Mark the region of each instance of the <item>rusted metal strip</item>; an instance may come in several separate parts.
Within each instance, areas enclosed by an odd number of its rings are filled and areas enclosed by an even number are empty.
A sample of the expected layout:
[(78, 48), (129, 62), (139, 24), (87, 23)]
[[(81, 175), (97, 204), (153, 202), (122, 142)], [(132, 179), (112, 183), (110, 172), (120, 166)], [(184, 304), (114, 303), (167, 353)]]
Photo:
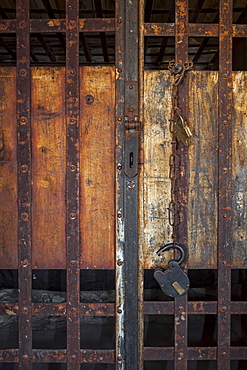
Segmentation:
[[(187, 294), (174, 299), (175, 318), (174, 339), (175, 350), (174, 355), (174, 369), (187, 370)], [(187, 170), (188, 172), (188, 151), (186, 146), (180, 142), (178, 149), (178, 154), (180, 157), (180, 166), (181, 170), (180, 177), (177, 181), (178, 191), (178, 201), (180, 201), (180, 208), (181, 212), (180, 221), (175, 234), (179, 236), (178, 242), (187, 247), (189, 256), (189, 246), (187, 246), (187, 213), (188, 191)], [(182, 64), (188, 61), (188, 12), (189, 4), (188, 0), (183, 0), (175, 3), (175, 9), (176, 32), (175, 41), (175, 62)], [(181, 110), (183, 118), (187, 119), (188, 113), (188, 80), (186, 76), (178, 90), (179, 107)]]
[(230, 350), (230, 356), (231, 360), (247, 360), (247, 347), (231, 347)]
[(125, 74), (124, 53), (124, 16), (124, 0), (120, 0), (115, 2), (116, 6), (116, 33), (115, 37), (116, 41), (116, 112), (116, 194), (116, 308), (115, 306), (116, 314), (116, 370), (125, 370), (125, 349), (124, 344), (125, 336), (123, 307), (124, 309), (125, 296), (124, 253), (124, 238), (125, 228), (123, 215), (124, 203), (124, 199), (123, 195), (124, 191), (124, 178), (123, 174), (124, 168), (124, 150), (123, 145), (125, 132), (123, 123), (124, 121), (124, 78)]
[(233, 32), (232, 36), (235, 37), (247, 37), (247, 27), (246, 23), (244, 26), (243, 24), (239, 25), (234, 24), (232, 27), (233, 27)]
[(218, 368), (228, 370), (230, 370), (230, 326), (231, 274), (231, 220), (232, 216), (231, 211), (232, 206), (231, 187), (231, 165), (232, 131), (232, 79), (231, 75), (232, 67), (232, 0), (220, 0), (220, 12), (219, 19), (220, 25), (219, 46), (219, 109), (218, 132), (218, 186), (219, 190), (218, 197)]
[(0, 305), (0, 316), (13, 316), (18, 315), (18, 313), (19, 309), (18, 304), (12, 303), (3, 303), (1, 304)]
[[(175, 24), (173, 23), (145, 23), (144, 28), (144, 32), (145, 36), (164, 36), (168, 37), (171, 36), (175, 36), (176, 30)], [(217, 24), (210, 24), (190, 23), (192, 24), (188, 24), (188, 36), (207, 37), (218, 37), (219, 33), (219, 25)]]
[(12, 362), (18, 362), (19, 360), (19, 350), (0, 350), (0, 362), (7, 362), (5, 363)]
[(167, 37), (171, 36), (175, 36), (175, 24), (173, 23), (145, 23), (144, 26), (144, 35), (147, 36), (167, 36)]
[[(144, 350), (144, 360), (164, 360), (173, 360), (174, 358), (174, 348), (165, 347), (145, 347)], [(216, 359), (217, 349), (214, 347), (190, 347), (188, 348), (187, 359), (190, 360), (214, 360)]]
[(30, 116), (31, 82), (30, 59), (29, 10), (29, 3), (18, 0), (16, 5), (17, 17), (17, 66), (16, 70), (17, 112), (17, 130), (18, 134), (17, 143), (18, 181), (18, 258), (19, 272), (18, 276), (19, 304), (19, 368), (28, 370), (32, 368), (32, 315), (31, 294), (32, 274), (31, 243), (31, 204), (32, 200), (31, 193), (31, 133)]
[(83, 363), (89, 362), (92, 363), (114, 363), (115, 361), (115, 351), (113, 350), (81, 350), (80, 353), (80, 362)]
[(172, 347), (164, 347), (166, 348), (160, 347), (144, 347), (143, 358), (145, 360), (161, 360), (163, 361), (174, 360), (174, 348)]
[(114, 311), (114, 304), (112, 303), (105, 304), (101, 303), (90, 303), (86, 304), (82, 303), (81, 305), (80, 303), (80, 315), (83, 316), (114, 316), (115, 312)]
[(32, 306), (33, 307), (32, 314), (35, 316), (62, 316), (66, 315), (67, 310), (66, 303), (55, 304), (51, 303), (33, 303)]
[(210, 24), (190, 23), (188, 26), (188, 36), (201, 37), (218, 37), (219, 33), (219, 25), (217, 24)]
[(80, 349), (80, 318), (79, 313), (80, 291), (80, 270), (79, 259), (80, 255), (79, 232), (79, 132), (78, 128), (79, 122), (79, 1), (69, 0), (66, 3), (66, 109), (67, 131), (67, 163), (66, 186), (67, 212), (67, 225), (66, 229), (67, 243), (67, 356), (68, 370), (80, 370), (80, 365), (79, 353)]
[[(174, 304), (171, 300), (171, 302), (145, 302), (144, 305), (144, 314), (152, 314), (156, 315), (161, 314), (171, 315), (174, 314)], [(189, 314), (217, 314), (217, 303), (215, 302), (197, 301), (195, 302), (187, 302), (188, 315)], [(246, 305), (243, 305), (243, 308), (247, 308)], [(246, 310), (242, 312), (247, 312), (247, 310)]]
[(34, 349), (32, 353), (33, 353), (33, 362), (46, 363), (66, 363), (67, 355), (67, 351), (65, 350), (50, 350), (52, 349), (46, 350), (42, 350)]

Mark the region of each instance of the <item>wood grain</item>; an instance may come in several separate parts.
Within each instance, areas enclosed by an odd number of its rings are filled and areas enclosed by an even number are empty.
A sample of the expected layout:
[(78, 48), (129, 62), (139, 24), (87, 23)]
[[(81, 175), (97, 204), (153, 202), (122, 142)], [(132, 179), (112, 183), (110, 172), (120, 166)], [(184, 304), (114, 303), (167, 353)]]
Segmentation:
[(247, 163), (247, 104), (246, 96), (247, 80), (247, 72), (236, 72), (232, 74), (233, 76), (233, 132), (232, 163), (232, 183), (233, 199), (232, 238), (232, 267), (247, 267), (247, 173), (246, 169)]
[(17, 212), (17, 169), (16, 146), (16, 100), (15, 83), (16, 79), (15, 68), (5, 68), (1, 67), (0, 70), (0, 131), (0, 150), (0, 179), (0, 202), (1, 206), (0, 211), (0, 269), (14, 269), (18, 268), (17, 230), (18, 215)]
[(32, 252), (33, 268), (65, 268), (66, 264), (66, 253), (65, 226), (66, 213), (65, 202), (65, 184), (66, 162), (66, 136), (64, 102), (64, 68), (32, 68), (32, 155), (33, 177), (33, 189), (32, 187), (33, 201), (32, 234), (33, 242)]
[[(106, 268), (114, 268), (115, 232), (115, 87), (115, 76), (114, 69), (110, 67), (101, 67), (97, 68), (83, 67), (81, 70), (81, 84), (80, 107), (81, 112), (80, 125), (80, 163), (81, 185), (81, 214), (80, 223), (82, 248), (81, 251), (81, 268), (89, 268), (93, 269)], [(93, 101), (90, 105), (90, 95)]]
[(217, 129), (218, 113), (218, 76), (217, 72), (199, 71), (193, 72), (189, 75), (189, 123), (194, 132), (192, 144), (189, 148), (189, 174), (188, 172), (189, 184), (188, 213), (188, 245), (189, 251), (188, 268), (217, 268), (217, 175), (218, 177), (217, 154), (218, 133)]

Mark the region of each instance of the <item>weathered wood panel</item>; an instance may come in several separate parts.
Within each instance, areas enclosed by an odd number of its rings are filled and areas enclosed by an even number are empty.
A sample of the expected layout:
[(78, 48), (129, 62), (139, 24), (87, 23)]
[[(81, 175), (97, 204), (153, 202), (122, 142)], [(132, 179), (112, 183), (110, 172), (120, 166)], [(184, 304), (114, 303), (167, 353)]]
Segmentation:
[(144, 198), (143, 201), (143, 213), (139, 216), (144, 218), (144, 230), (139, 231), (144, 233), (143, 242), (145, 268), (150, 268), (165, 265), (165, 260), (168, 255), (159, 258), (156, 253), (160, 246), (172, 241), (171, 240), (172, 229), (168, 222), (168, 208), (170, 200), (170, 190), (171, 188), (169, 176), (169, 157), (171, 153), (171, 135), (169, 129), (169, 119), (171, 115), (171, 87), (172, 79), (168, 71), (146, 71), (144, 81), (144, 140), (143, 144), (144, 150), (143, 189)]
[(247, 72), (237, 72), (233, 74), (233, 131), (232, 170), (233, 209), (232, 230), (232, 245), (230, 246), (232, 249), (232, 267), (247, 267), (247, 101), (246, 97), (247, 81)]
[[(188, 264), (189, 268), (215, 268), (217, 263), (217, 154), (217, 72), (194, 72), (187, 76), (190, 80), (189, 97), (190, 104), (189, 109), (190, 115), (189, 120), (195, 134), (189, 153), (188, 179), (189, 183), (188, 215), (188, 241), (189, 255)], [(168, 222), (168, 208), (170, 199), (169, 158), (171, 151), (171, 136), (169, 130), (169, 119), (171, 115), (171, 89), (172, 79), (168, 71), (147, 71), (145, 75), (145, 98), (144, 102), (145, 112), (144, 137), (144, 173), (143, 177), (144, 199), (144, 240), (145, 268), (164, 266), (169, 256), (158, 257), (156, 252), (160, 246), (170, 242), (172, 230)]]
[(0, 268), (14, 269), (18, 267), (17, 230), (17, 224), (18, 220), (17, 209), (17, 169), (16, 146), (16, 113), (15, 68), (0, 68), (0, 152), (0, 202), (1, 206), (0, 217)]
[(80, 153), (81, 158), (80, 162), (81, 184), (81, 216), (80, 220), (82, 249), (81, 250), (81, 268), (114, 268), (115, 232), (115, 139), (115, 76), (114, 69), (109, 67), (95, 68), (83, 67), (81, 70), (81, 84), (80, 107), (81, 111), (80, 126)]
[(32, 234), (33, 241), (32, 252), (33, 268), (65, 268), (66, 264), (66, 251), (65, 228), (66, 211), (65, 202), (66, 147), (66, 136), (64, 104), (64, 99), (65, 95), (64, 88), (64, 68), (32, 68), (32, 157), (33, 179), (32, 197), (33, 201)]
[(189, 148), (189, 174), (188, 172), (189, 184), (188, 213), (188, 245), (189, 251), (188, 268), (217, 268), (217, 178), (218, 174), (217, 157), (217, 153), (218, 133), (217, 129), (218, 113), (218, 72), (199, 71), (190, 73), (189, 80), (189, 120), (190, 126), (194, 131), (193, 143)]

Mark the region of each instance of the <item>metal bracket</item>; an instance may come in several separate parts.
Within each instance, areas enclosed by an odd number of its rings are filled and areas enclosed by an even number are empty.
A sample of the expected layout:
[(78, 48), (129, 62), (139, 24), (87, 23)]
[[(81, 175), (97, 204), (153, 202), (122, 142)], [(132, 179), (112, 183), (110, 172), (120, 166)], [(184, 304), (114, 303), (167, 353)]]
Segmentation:
[(138, 174), (139, 154), (139, 131), (141, 127), (140, 123), (138, 122), (138, 118), (136, 115), (134, 118), (130, 117), (125, 117), (125, 127), (126, 131), (125, 136), (125, 172), (126, 176), (133, 178), (134, 177)]

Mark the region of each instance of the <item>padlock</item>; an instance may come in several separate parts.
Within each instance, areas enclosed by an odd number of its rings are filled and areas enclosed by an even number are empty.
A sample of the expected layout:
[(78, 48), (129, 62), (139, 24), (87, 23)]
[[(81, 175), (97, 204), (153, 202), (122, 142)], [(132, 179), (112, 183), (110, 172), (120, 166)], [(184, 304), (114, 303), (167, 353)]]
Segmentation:
[(179, 260), (170, 260), (168, 264), (168, 269), (164, 270), (160, 268), (156, 268), (154, 272), (154, 277), (159, 284), (163, 292), (167, 295), (171, 297), (178, 297), (186, 294), (189, 288), (190, 284), (188, 277), (179, 265), (184, 261), (185, 257), (185, 253), (183, 247), (177, 243), (173, 244), (174, 243), (170, 243), (162, 247), (161, 247), (157, 253), (160, 255), (160, 252), (166, 251), (172, 249), (176, 249), (180, 251), (181, 255)]

